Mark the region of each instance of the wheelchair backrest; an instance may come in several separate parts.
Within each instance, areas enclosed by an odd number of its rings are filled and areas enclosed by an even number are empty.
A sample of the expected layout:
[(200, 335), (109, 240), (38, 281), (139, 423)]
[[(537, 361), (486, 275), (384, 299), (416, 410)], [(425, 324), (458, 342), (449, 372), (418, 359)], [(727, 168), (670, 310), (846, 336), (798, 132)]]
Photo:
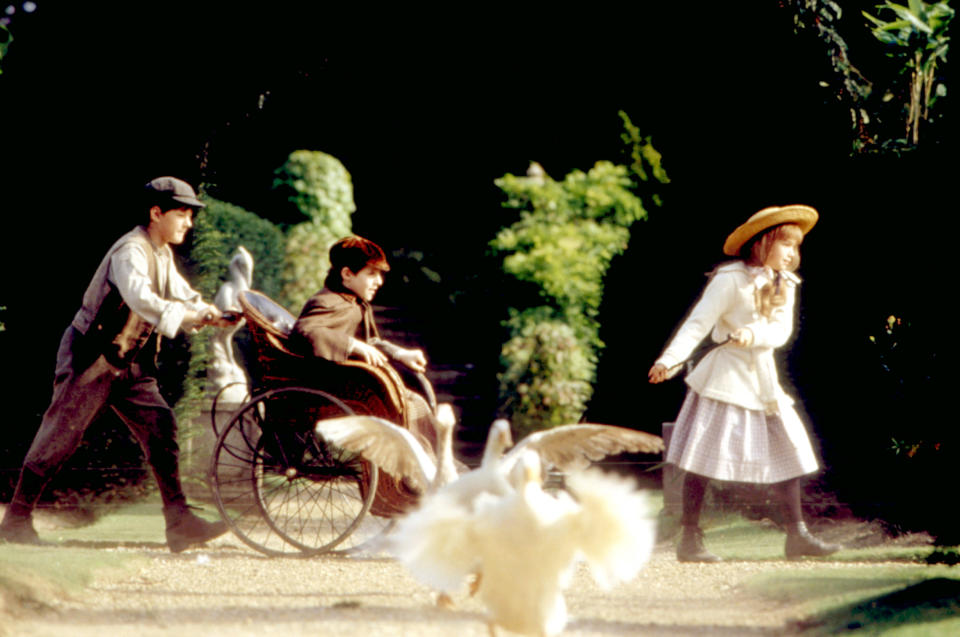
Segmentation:
[(262, 293), (250, 290), (240, 292), (241, 305), (246, 315), (254, 314), (253, 318), (258, 322), (272, 327), (283, 335), (288, 336), (292, 330), (295, 322), (295, 317), (283, 307)]

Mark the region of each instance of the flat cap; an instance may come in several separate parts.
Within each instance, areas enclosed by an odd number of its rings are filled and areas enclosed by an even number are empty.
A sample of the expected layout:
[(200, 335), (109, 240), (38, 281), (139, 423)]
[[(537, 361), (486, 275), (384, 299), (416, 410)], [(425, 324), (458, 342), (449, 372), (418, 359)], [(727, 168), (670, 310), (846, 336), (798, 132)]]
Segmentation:
[(207, 205), (199, 200), (193, 188), (186, 182), (177, 178), (168, 176), (162, 176), (154, 179), (147, 183), (145, 187), (148, 191), (152, 191), (162, 196), (165, 195), (174, 201), (196, 208), (203, 208)]

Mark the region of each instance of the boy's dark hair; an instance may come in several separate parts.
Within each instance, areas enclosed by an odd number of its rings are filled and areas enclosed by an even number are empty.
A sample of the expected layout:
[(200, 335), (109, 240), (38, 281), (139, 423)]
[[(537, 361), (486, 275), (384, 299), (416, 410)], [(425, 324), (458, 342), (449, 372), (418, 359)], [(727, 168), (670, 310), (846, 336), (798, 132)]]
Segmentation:
[(337, 241), (329, 250), (329, 258), (331, 266), (325, 281), (325, 286), (332, 290), (342, 290), (343, 286), (341, 272), (343, 267), (347, 267), (351, 272), (356, 273), (368, 265), (377, 268), (382, 271), (389, 271), (390, 267), (383, 251), (376, 243), (359, 236), (351, 236)]
[[(185, 207), (189, 207), (172, 199), (169, 195), (148, 191), (143, 194), (141, 209), (147, 213), (155, 206), (159, 207), (163, 214), (171, 210)], [(198, 209), (194, 208), (195, 212)]]

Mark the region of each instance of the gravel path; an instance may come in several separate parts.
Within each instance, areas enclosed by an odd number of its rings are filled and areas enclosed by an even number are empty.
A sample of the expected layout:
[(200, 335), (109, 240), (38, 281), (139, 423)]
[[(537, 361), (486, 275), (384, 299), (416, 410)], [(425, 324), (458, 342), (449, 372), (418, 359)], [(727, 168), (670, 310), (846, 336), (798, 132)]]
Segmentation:
[[(51, 601), (52, 610), (21, 615), (0, 629), (18, 637), (192, 637), (294, 636), (345, 635), (487, 636), (480, 603), (464, 594), (456, 596), (454, 610), (436, 609), (432, 593), (409, 577), (402, 567), (386, 556), (324, 557), (309, 560), (265, 558), (225, 536), (207, 547), (172, 556), (160, 546), (101, 549), (132, 552), (145, 558), (145, 565), (135, 574), (103, 576), (81, 595)], [(609, 591), (599, 590), (585, 571), (578, 571), (566, 596), (571, 618), (565, 636), (620, 635), (682, 636), (687, 635), (788, 635), (790, 622), (804, 614), (803, 605), (762, 598), (743, 585), (747, 580), (765, 572), (831, 567), (849, 569), (862, 567), (852, 562), (728, 562), (713, 565), (677, 564), (671, 546), (659, 546), (645, 570), (633, 581)]]

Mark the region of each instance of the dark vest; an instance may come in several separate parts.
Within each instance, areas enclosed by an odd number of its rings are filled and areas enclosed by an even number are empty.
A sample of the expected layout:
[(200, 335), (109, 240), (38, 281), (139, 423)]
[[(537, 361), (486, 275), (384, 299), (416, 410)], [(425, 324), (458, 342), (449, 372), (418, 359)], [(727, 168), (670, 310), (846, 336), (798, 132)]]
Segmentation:
[[(111, 365), (122, 369), (130, 365), (146, 345), (154, 331), (155, 326), (133, 312), (123, 299), (117, 287), (109, 280), (103, 279), (108, 289), (86, 333), (87, 340), (95, 350), (102, 354)], [(161, 297), (166, 298), (166, 290), (160, 290), (156, 260), (153, 255), (153, 248), (148, 244), (148, 275), (154, 288)], [(151, 359), (154, 364), (160, 344), (160, 334), (156, 333), (156, 346), (150, 348)], [(131, 240), (140, 239), (136, 237)]]

